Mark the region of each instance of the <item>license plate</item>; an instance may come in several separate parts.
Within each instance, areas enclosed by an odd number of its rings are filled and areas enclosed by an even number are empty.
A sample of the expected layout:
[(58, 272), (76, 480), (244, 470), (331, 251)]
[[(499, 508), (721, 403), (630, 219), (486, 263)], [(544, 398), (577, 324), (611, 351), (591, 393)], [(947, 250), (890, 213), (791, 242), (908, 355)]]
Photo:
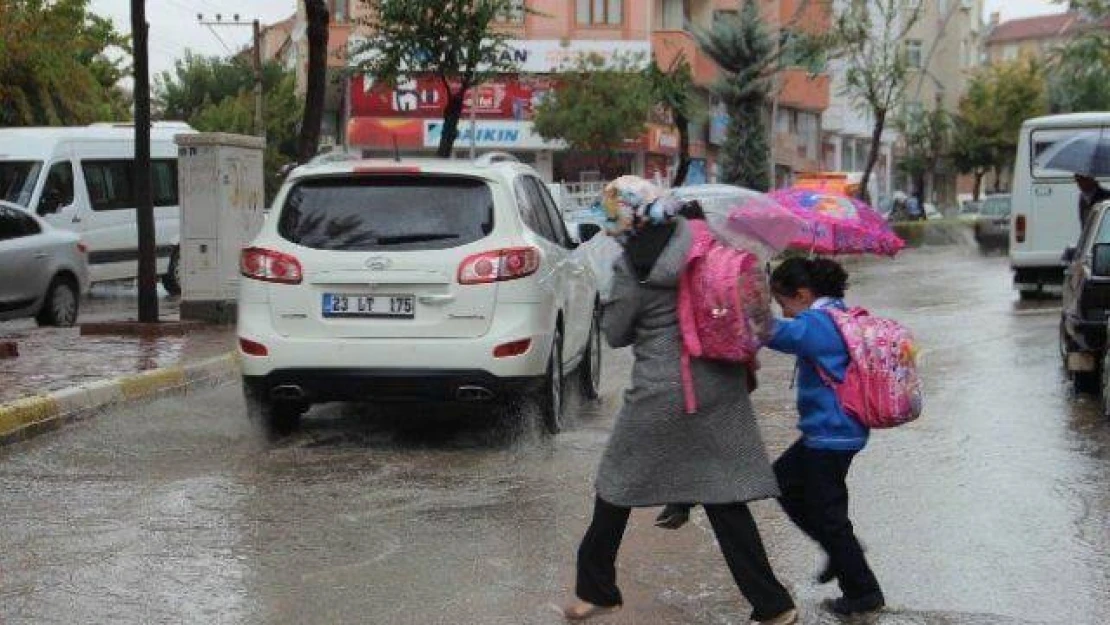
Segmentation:
[(324, 317), (373, 318), (386, 318), (413, 319), (415, 315), (415, 298), (411, 295), (376, 295), (372, 296), (362, 295), (327, 293), (323, 295), (322, 312)]

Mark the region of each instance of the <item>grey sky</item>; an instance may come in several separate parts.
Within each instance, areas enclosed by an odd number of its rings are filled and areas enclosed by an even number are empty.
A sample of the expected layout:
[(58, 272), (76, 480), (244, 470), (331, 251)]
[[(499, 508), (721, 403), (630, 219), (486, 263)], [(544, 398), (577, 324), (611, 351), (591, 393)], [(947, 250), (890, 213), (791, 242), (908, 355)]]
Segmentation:
[[(244, 21), (258, 18), (267, 24), (283, 19), (295, 12), (295, 0), (238, 0), (233, 3), (225, 3), (218, 0), (147, 0), (148, 21), (151, 27), (150, 46), (151, 69), (153, 74), (172, 68), (175, 59), (181, 57), (187, 48), (206, 55), (224, 55), (228, 49), (239, 50), (250, 42), (250, 29), (246, 27), (216, 27), (219, 38), (207, 28), (198, 24), (197, 14), (202, 13), (210, 20), (217, 13), (223, 13), (227, 20), (236, 11)], [(1003, 20), (1062, 11), (1062, 7), (1047, 0), (985, 0), (987, 17), (993, 11), (1001, 11)], [(92, 0), (91, 7), (94, 12), (111, 17), (121, 31), (130, 32), (130, 0)]]

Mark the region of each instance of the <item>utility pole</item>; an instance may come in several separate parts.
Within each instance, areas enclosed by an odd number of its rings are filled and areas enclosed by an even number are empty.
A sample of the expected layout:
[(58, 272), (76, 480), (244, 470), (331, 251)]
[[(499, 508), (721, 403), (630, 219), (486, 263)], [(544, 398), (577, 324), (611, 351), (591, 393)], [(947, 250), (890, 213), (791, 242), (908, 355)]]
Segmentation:
[(151, 127), (148, 38), (149, 28), (145, 15), (145, 0), (131, 0), (131, 11), (134, 70), (134, 190), (136, 201), (139, 257), (138, 270), (138, 315), (140, 323), (155, 323), (159, 321), (157, 290), (157, 271), (155, 257), (155, 230), (151, 176), (150, 137)]
[(207, 27), (215, 34), (214, 27), (223, 26), (252, 27), (253, 33), (253, 39), (252, 62), (255, 80), (254, 89), (255, 104), (254, 121), (254, 130), (256, 135), (265, 139), (263, 78), (261, 42), (261, 30), (260, 21), (256, 19), (250, 22), (240, 20), (240, 14), (234, 14), (231, 21), (223, 21), (223, 14), (215, 14), (215, 20), (206, 21), (203, 14), (197, 14), (198, 22)]

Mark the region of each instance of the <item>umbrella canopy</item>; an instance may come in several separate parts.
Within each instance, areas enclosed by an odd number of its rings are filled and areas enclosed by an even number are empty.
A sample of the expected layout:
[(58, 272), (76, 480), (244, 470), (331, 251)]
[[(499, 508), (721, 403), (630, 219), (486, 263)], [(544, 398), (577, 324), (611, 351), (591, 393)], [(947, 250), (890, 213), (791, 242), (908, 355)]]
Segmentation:
[(1038, 166), (1043, 169), (1067, 172), (1095, 177), (1110, 177), (1110, 137), (1103, 131), (1092, 130), (1059, 141), (1051, 146), (1037, 158)]
[(780, 250), (791, 248), (823, 254), (859, 254), (866, 253), (893, 256), (904, 247), (904, 241), (894, 234), (882, 216), (862, 202), (844, 196), (807, 189), (787, 189), (773, 192), (765, 197), (767, 201), (747, 202), (734, 208), (729, 214), (728, 225), (731, 230), (760, 239)]
[[(717, 238), (733, 247), (749, 251), (764, 259), (769, 258), (787, 247), (796, 232), (807, 227), (804, 219), (784, 212), (782, 207), (766, 194), (746, 188), (727, 184), (701, 184), (675, 188), (670, 191), (671, 196), (684, 202), (696, 200), (703, 210), (706, 221)], [(758, 227), (746, 228), (737, 228), (730, 221), (731, 213), (741, 207), (745, 207)]]

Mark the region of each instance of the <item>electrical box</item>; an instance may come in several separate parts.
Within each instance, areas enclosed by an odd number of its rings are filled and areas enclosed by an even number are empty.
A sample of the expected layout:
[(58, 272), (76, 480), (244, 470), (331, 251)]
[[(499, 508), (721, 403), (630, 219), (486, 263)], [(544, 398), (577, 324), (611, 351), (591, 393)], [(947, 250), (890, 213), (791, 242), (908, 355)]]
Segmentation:
[(262, 225), (265, 205), (263, 158), (265, 143), (262, 138), (221, 133), (178, 134), (174, 139), (178, 147), (178, 174), (181, 215), (180, 267), (182, 289), (181, 318), (230, 324), (235, 318), (240, 250), (257, 235)]

